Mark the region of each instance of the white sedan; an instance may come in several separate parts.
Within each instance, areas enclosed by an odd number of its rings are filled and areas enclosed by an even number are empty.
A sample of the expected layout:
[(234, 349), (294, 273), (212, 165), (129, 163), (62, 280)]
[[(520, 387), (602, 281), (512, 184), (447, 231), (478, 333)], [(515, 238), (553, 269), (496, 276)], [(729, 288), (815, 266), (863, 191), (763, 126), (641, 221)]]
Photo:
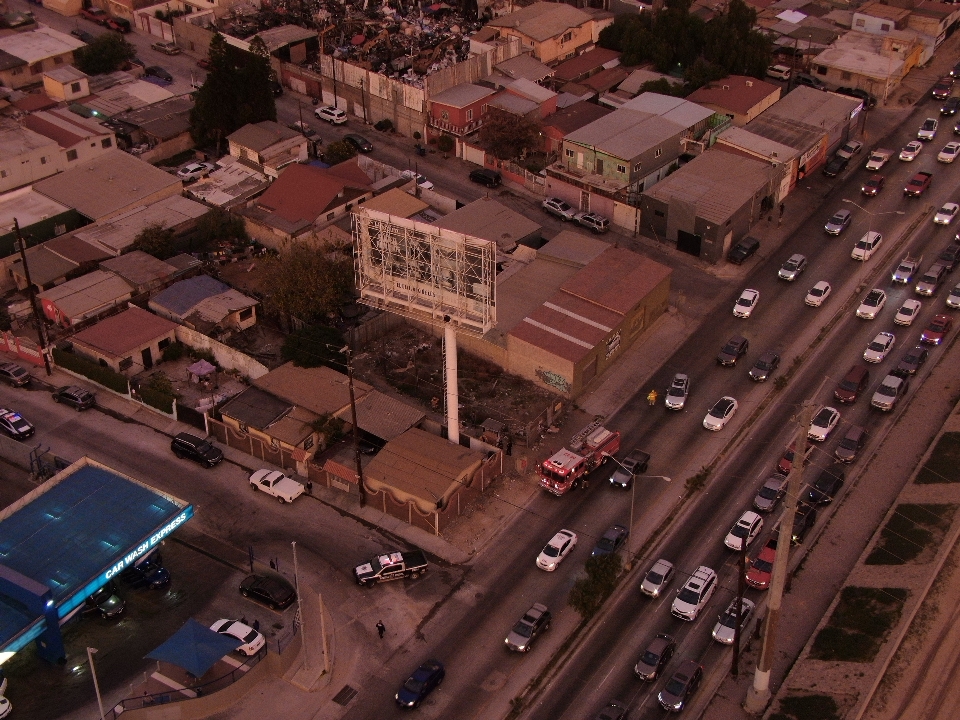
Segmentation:
[(427, 190), (431, 190), (434, 188), (434, 184), (423, 176), (411, 170), (405, 170), (400, 173), (400, 177), (406, 179), (415, 179), (418, 187)]
[(933, 218), (933, 222), (942, 225), (949, 225), (960, 211), (960, 206), (956, 203), (945, 203)]
[(863, 355), (864, 360), (871, 363), (880, 363), (885, 359), (895, 344), (895, 335), (888, 332), (881, 332), (874, 338), (868, 346)]
[(291, 502), (304, 493), (305, 489), (303, 484), (285, 475), (279, 471), (261, 469), (251, 474), (249, 480), (251, 486), (254, 491), (260, 490), (278, 499), (280, 503)]
[(722, 430), (738, 409), (738, 403), (733, 397), (725, 396), (718, 400), (706, 415), (703, 421), (704, 428), (713, 431), (718, 431)]
[(536, 562), (537, 566), (551, 573), (559, 564), (573, 549), (576, 545), (578, 539), (576, 534), (571, 531), (566, 529), (559, 530), (543, 549), (537, 558)]
[(807, 294), (804, 301), (806, 305), (814, 307), (820, 307), (829, 296), (831, 292), (831, 285), (825, 281), (819, 281), (814, 286)]
[(919, 314), (922, 305), (920, 301), (913, 299), (906, 299), (894, 317), (894, 323), (898, 325), (907, 326), (911, 325)]
[(899, 157), (900, 161), (912, 161), (917, 157), (923, 148), (923, 144), (918, 140), (912, 140), (901, 150)]
[(204, 161), (199, 163), (191, 163), (184, 166), (178, 170), (177, 175), (181, 180), (190, 181), (198, 179), (207, 175), (216, 170), (216, 165)]
[(960, 142), (950, 142), (940, 152), (937, 157), (937, 161), (944, 163), (952, 163), (960, 153)]
[(221, 619), (212, 624), (210, 629), (215, 632), (233, 637), (244, 643), (236, 650), (245, 656), (253, 656), (264, 647), (265, 639), (263, 635), (252, 628), (237, 620)]
[(736, 317), (745, 318), (749, 318), (755, 307), (759, 298), (759, 291), (752, 289), (745, 289), (734, 305), (733, 313)]
[(763, 526), (763, 519), (755, 512), (746, 510), (727, 535), (724, 541), (725, 546), (736, 551), (741, 551), (745, 546), (749, 546), (756, 538)]
[(815, 415), (808, 432), (808, 439), (818, 442), (824, 442), (832, 431), (837, 425), (840, 419), (840, 412), (831, 407), (821, 407)]

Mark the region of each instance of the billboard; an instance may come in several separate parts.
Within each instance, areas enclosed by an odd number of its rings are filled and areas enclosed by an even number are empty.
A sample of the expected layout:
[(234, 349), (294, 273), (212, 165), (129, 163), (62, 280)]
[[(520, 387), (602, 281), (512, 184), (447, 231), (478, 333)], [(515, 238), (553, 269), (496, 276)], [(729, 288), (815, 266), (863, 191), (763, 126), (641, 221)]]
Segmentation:
[(419, 320), (439, 324), (448, 319), (459, 330), (482, 334), (496, 325), (496, 245), (492, 242), (416, 221), (397, 217), (361, 206), (353, 213), (353, 230), (357, 284), (361, 303)]

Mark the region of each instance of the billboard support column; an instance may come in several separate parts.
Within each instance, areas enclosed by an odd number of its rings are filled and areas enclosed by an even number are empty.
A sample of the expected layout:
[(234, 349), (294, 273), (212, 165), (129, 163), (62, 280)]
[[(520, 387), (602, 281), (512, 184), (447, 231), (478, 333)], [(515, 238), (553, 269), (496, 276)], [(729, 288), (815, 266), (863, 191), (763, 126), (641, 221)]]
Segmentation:
[(447, 436), (452, 444), (459, 444), (459, 422), (458, 399), (457, 370), (457, 345), (455, 328), (449, 316), (444, 316), (444, 338), (446, 381)]

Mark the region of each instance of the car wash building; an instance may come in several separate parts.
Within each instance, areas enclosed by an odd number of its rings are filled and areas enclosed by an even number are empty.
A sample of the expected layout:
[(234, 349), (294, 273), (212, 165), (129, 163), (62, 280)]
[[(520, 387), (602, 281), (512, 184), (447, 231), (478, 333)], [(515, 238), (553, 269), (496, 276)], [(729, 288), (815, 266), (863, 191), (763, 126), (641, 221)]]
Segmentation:
[(193, 516), (192, 505), (159, 491), (84, 456), (0, 513), (0, 664), (33, 641), (41, 657), (51, 662), (63, 662), (66, 656), (59, 627), (77, 613), (88, 597), (127, 567), (157, 548), (160, 542)]

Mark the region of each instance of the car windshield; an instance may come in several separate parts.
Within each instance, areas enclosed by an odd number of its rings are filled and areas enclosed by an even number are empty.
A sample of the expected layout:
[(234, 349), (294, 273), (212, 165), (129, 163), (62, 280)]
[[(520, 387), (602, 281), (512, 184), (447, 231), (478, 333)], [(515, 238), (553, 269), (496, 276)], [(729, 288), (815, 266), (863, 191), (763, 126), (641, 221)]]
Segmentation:
[(752, 297), (740, 297), (737, 302), (738, 305), (745, 306), (751, 306), (753, 299)]
[(814, 421), (814, 424), (819, 425), (825, 425), (830, 421), (832, 417), (832, 413), (828, 410), (824, 409), (817, 415)]
[[(720, 620), (720, 624), (725, 627), (734, 628), (736, 624), (735, 612), (731, 612), (727, 611)], [(745, 620), (745, 614), (741, 613), (741, 620)]]
[(824, 289), (815, 287), (810, 291), (810, 295), (817, 297), (819, 297), (823, 295), (825, 291)]
[(196, 446), (196, 450), (200, 453), (206, 453), (212, 450), (212, 445), (208, 441), (204, 441)]
[(760, 572), (767, 573), (771, 573), (773, 567), (772, 563), (762, 559), (758, 558), (754, 561), (752, 568)]
[(868, 347), (868, 349), (876, 351), (882, 351), (885, 347), (883, 343), (878, 341), (872, 341)]
[(773, 369), (771, 363), (763, 359), (757, 360), (756, 367), (759, 369), (768, 371)]
[(678, 594), (677, 599), (681, 602), (694, 605), (698, 604), (700, 600), (699, 592), (685, 587)]
[(604, 536), (599, 541), (596, 547), (607, 550), (612, 550), (615, 546), (615, 539), (610, 537)]
[(919, 360), (919, 356), (912, 354), (907, 354), (904, 358), (904, 362), (910, 364), (916, 364)]
[(718, 403), (711, 409), (709, 414), (714, 417), (721, 418), (726, 414), (729, 404), (725, 402), (720, 402), (722, 403)]
[(857, 383), (853, 381), (849, 380), (845, 380), (840, 383), (839, 387), (844, 390), (851, 391), (855, 391), (857, 388)]
[(549, 557), (557, 557), (560, 551), (559, 547), (552, 545), (548, 544), (543, 550), (543, 554)]
[(521, 620), (515, 625), (513, 629), (513, 633), (522, 637), (527, 638), (531, 636), (532, 629), (532, 625), (526, 623)]
[(850, 438), (844, 438), (841, 442), (839, 446), (841, 448), (851, 450), (857, 450), (857, 440)]
[(935, 121), (931, 120), (928, 120), (923, 123), (922, 129), (927, 130), (932, 130), (935, 126)]
[(784, 265), (784, 269), (789, 270), (793, 270), (797, 268), (800, 262), (792, 259), (787, 261)]
[(404, 684), (404, 689), (411, 693), (418, 694), (421, 692), (424, 686), (424, 682), (413, 677), (410, 677)]
[(658, 664), (660, 657), (655, 653), (649, 650), (647, 650), (643, 655), (639, 663), (651, 666), (655, 666)]
[(761, 498), (771, 500), (776, 498), (779, 492), (777, 488), (773, 486), (769, 485), (764, 485), (760, 490), (758, 494)]
[(897, 389), (896, 387), (887, 385), (881, 385), (876, 392), (880, 395), (891, 397), (896, 395)]
[(647, 573), (645, 580), (648, 582), (655, 585), (659, 585), (663, 580), (663, 575), (652, 570)]
[(668, 394), (670, 396), (678, 397), (682, 397), (685, 393), (684, 387), (675, 385), (669, 389)]
[(686, 681), (673, 678), (672, 677), (664, 689), (664, 693), (675, 697), (679, 697), (683, 695), (686, 687)]
[(878, 293), (871, 293), (865, 298), (864, 304), (869, 305), (876, 305), (879, 303), (882, 296)]
[(732, 529), (731, 534), (736, 537), (743, 538), (747, 536), (750, 528), (747, 526), (738, 524)]
[(867, 240), (862, 239), (857, 242), (856, 247), (861, 249), (864, 248), (868, 247), (871, 243)]

